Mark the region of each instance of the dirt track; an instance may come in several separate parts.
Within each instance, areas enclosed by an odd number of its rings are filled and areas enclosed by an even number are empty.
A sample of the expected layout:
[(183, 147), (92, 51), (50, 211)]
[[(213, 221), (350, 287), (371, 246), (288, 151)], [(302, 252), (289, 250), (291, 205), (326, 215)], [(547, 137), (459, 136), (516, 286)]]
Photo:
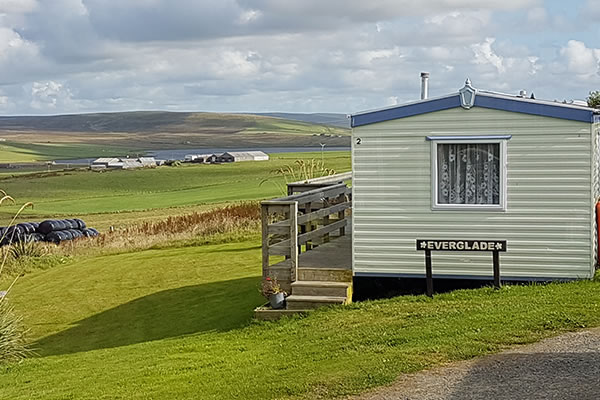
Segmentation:
[(523, 346), (494, 355), (404, 376), (390, 386), (352, 398), (354, 400), (468, 400), (565, 399), (590, 400), (600, 399), (600, 328), (566, 334), (545, 340), (535, 344)]

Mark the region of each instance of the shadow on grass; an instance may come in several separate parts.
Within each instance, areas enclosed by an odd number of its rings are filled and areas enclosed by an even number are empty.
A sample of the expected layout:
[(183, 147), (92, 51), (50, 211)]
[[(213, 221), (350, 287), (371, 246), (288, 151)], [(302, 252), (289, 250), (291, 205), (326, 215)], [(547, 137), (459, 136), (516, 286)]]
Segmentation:
[(259, 277), (249, 277), (240, 279), (189, 286), (158, 292), (129, 302), (76, 322), (73, 327), (41, 339), (33, 345), (41, 356), (57, 355), (122, 346), (190, 334), (212, 331), (226, 331), (243, 326), (249, 322), (252, 317), (253, 309), (264, 301), (258, 291)]

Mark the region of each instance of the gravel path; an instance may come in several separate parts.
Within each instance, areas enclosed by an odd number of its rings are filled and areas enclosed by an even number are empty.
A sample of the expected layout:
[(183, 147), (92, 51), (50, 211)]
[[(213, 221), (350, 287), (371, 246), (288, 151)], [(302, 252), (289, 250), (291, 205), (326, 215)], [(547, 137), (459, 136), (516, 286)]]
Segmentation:
[(600, 399), (600, 328), (597, 328), (554, 337), (535, 344), (522, 346), (494, 355), (457, 363), (418, 373), (405, 375), (390, 386), (352, 398), (356, 400), (469, 400), (564, 399), (591, 400)]

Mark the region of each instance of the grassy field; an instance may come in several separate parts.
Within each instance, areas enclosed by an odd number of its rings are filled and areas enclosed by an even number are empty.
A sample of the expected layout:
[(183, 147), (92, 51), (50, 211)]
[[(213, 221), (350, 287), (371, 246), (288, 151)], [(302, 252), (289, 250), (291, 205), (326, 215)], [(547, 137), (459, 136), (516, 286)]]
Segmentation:
[(507, 286), (498, 292), (492, 289), (466, 290), (438, 295), (433, 300), (421, 295), (366, 302), (319, 311), (306, 317), (289, 319), (274, 323), (251, 322), (251, 309), (263, 302), (257, 293), (260, 276), (260, 243), (257, 235), (238, 242), (167, 248), (73, 260), (70, 264), (25, 276), (13, 290), (11, 301), (24, 313), (40, 355), (19, 365), (0, 367), (0, 385), (4, 396), (15, 399), (43, 398), (180, 399), (192, 398), (213, 399), (330, 398), (357, 392), (390, 382), (399, 374), (497, 351), (509, 345), (530, 342), (556, 333), (600, 324), (600, 282), (520, 286)]
[[(247, 162), (218, 165), (201, 165), (189, 164), (178, 167), (162, 167), (154, 169), (95, 172), (86, 170), (60, 173), (43, 173), (17, 176), (0, 179), (0, 188), (13, 196), (18, 203), (29, 201), (34, 203), (34, 209), (27, 209), (23, 215), (24, 219), (42, 219), (53, 216), (76, 216), (90, 221), (103, 228), (113, 224), (121, 225), (134, 219), (143, 219), (147, 216), (156, 217), (158, 210), (177, 208), (187, 210), (206, 209), (207, 205), (238, 201), (263, 199), (282, 195), (283, 178), (277, 178), (273, 171), (286, 165), (292, 164), (298, 159), (310, 160), (315, 159), (320, 160), (321, 153), (273, 154), (269, 162)], [(340, 172), (348, 171), (350, 167), (350, 157), (348, 152), (324, 152), (325, 166)], [(17, 207), (0, 208), (0, 223), (6, 223)], [(272, 181), (260, 183), (269, 177), (275, 177)]]
[[(272, 323), (252, 321), (252, 309), (266, 301), (258, 293), (261, 276), (261, 257), (258, 214), (248, 219), (241, 215), (234, 232), (193, 236), (181, 241), (174, 236), (148, 246), (124, 247), (101, 254), (91, 251), (65, 257), (55, 254), (45, 269), (28, 268), (7, 297), (23, 317), (38, 355), (19, 364), (0, 365), (0, 393), (10, 399), (191, 399), (220, 399), (333, 398), (359, 392), (392, 382), (399, 374), (495, 352), (512, 345), (531, 342), (561, 332), (600, 325), (600, 280), (563, 284), (504, 286), (500, 291), (489, 288), (456, 291), (429, 298), (425, 296), (406, 296), (330, 308)], [(276, 184), (259, 184), (277, 168), (293, 163), (299, 157), (320, 159), (320, 153), (276, 155), (271, 161), (208, 166), (193, 166), (99, 173), (79, 171), (57, 174), (33, 174), (1, 179), (0, 186), (21, 201), (34, 200), (35, 206), (22, 220), (65, 215), (82, 217), (93, 225), (133, 225), (197, 211), (206, 211), (230, 202), (273, 197), (282, 194)], [(349, 153), (325, 153), (327, 167), (343, 172), (350, 168)], [(9, 279), (0, 281), (0, 289), (6, 289)], [(8, 208), (2, 207), (4, 220), (8, 217)], [(68, 245), (57, 250), (69, 251)]]
[(23, 143), (6, 141), (0, 143), (0, 162), (4, 163), (15, 162), (30, 162), (52, 160), (99, 157), (104, 154), (113, 155), (122, 155), (131, 154), (142, 152), (140, 149), (135, 149), (106, 145), (100, 145), (80, 143), (61, 144), (43, 143)]

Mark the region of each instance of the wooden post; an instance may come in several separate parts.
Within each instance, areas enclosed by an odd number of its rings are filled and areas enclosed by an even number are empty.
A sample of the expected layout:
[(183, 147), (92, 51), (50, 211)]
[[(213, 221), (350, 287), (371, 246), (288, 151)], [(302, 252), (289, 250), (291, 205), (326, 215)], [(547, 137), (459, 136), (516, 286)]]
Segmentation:
[(290, 226), (290, 256), (289, 260), (290, 264), (290, 283), (291, 283), (297, 280), (298, 256), (298, 227), (297, 223), (298, 211), (298, 203), (294, 202), (293, 204), (290, 204), (289, 216)]
[(493, 264), (494, 282), (494, 286), (496, 289), (500, 289), (501, 285), (500, 276), (500, 274), (499, 251), (493, 251)]
[(426, 274), (427, 296), (432, 297), (433, 297), (433, 283), (432, 272), (431, 251), (426, 249), (425, 254)]
[(268, 205), (261, 204), (261, 214), (262, 236), (262, 263), (263, 279), (267, 277), (267, 270), (269, 266), (269, 241), (268, 228), (269, 218), (268, 209)]
[[(345, 200), (345, 194), (341, 194), (341, 195), (337, 197), (337, 203), (343, 203)], [(345, 210), (338, 212), (338, 219), (340, 220), (345, 219)], [(339, 231), (339, 235), (340, 237), (345, 235), (345, 227), (341, 227)]]
[[(328, 243), (330, 240), (330, 235), (331, 234), (327, 233), (323, 235), (322, 239), (322, 243)], [(323, 226), (329, 225), (330, 221), (329, 215), (327, 215), (323, 217)], [(327, 208), (329, 206), (328, 201), (328, 199), (324, 199), (323, 202), (323, 208)]]
[[(312, 231), (313, 229), (312, 221), (309, 221), (306, 225), (306, 226), (305, 230), (308, 232)], [(312, 207), (311, 203), (307, 203), (306, 205), (305, 203), (306, 213), (307, 214), (308, 214), (312, 212)], [(311, 242), (306, 242), (305, 247), (306, 245), (306, 251), (312, 250), (313, 246)]]

